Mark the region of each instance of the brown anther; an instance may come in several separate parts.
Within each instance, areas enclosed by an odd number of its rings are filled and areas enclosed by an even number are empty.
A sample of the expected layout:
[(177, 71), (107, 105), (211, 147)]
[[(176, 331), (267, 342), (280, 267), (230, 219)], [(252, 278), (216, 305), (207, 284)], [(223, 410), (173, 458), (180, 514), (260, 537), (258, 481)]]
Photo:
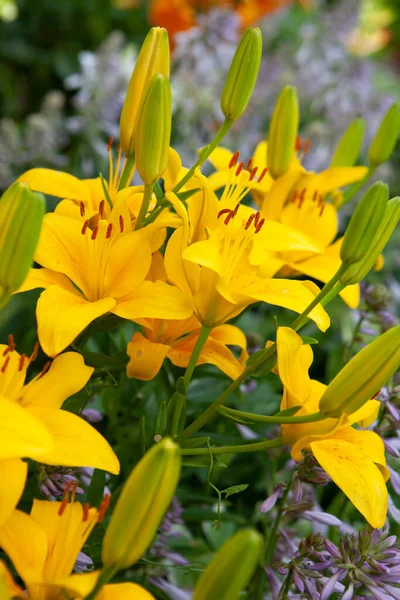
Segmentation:
[(10, 356), (7, 356), (0, 370), (3, 374), (5, 372), (10, 360)]
[(219, 219), (222, 215), (227, 214), (231, 212), (231, 209), (225, 208), (227, 209), (223, 209), (218, 212), (217, 219)]
[(323, 204), (323, 197), (324, 196), (320, 195), (318, 197), (318, 207), (321, 207)]
[(244, 162), (241, 162), (238, 166), (236, 172), (236, 176), (240, 176), (239, 175), (242, 171), (244, 167)]
[(68, 498), (65, 497), (60, 504), (60, 506), (58, 512), (58, 516), (61, 516), (64, 512), (68, 503)]
[(95, 240), (98, 234), (99, 227), (98, 224), (94, 227), (91, 237), (91, 240)]
[(257, 211), (255, 215), (254, 224), (257, 229), (257, 227), (260, 219), (260, 215), (261, 216), (259, 211)]
[(31, 355), (30, 360), (32, 362), (36, 360), (38, 354), (39, 348), (39, 342), (36, 342), (34, 346), (33, 351)]
[(301, 201), (303, 201), (305, 197), (306, 191), (307, 191), (306, 188), (303, 188), (300, 193), (299, 197)]
[(226, 226), (233, 217), (235, 215), (233, 214), (233, 210), (229, 210), (229, 214), (226, 217), (224, 221), (224, 223)]
[(76, 480), (72, 482), (70, 497), (70, 501), (73, 502), (75, 501), (75, 497), (78, 484), (78, 483)]
[(109, 153), (112, 147), (113, 141), (113, 137), (110, 137), (108, 141), (107, 148), (107, 150)]
[(85, 207), (83, 201), (81, 201), (79, 207), (80, 205), (80, 216), (83, 217), (85, 216)]
[(64, 491), (64, 498), (66, 499), (68, 498), (68, 494), (70, 490), (73, 485), (74, 482), (71, 479), (70, 482), (69, 480), (65, 486)]
[(298, 136), (296, 137), (295, 146), (295, 150), (297, 151), (301, 150), (302, 146), (302, 141), (300, 136)]
[(25, 354), (23, 354), (20, 356), (19, 363), (18, 371), (22, 371), (22, 370), (24, 366), (24, 362), (27, 357)]
[(298, 194), (297, 189), (293, 194), (291, 199), (291, 203), (295, 203), (295, 202), (297, 198)]
[(309, 139), (307, 139), (304, 144), (303, 151), (304, 154), (307, 154), (310, 148), (311, 144), (311, 140)]
[(49, 369), (51, 365), (51, 361), (47, 361), (41, 371), (39, 375), (39, 378), (44, 376), (46, 374)]
[(258, 179), (258, 183), (260, 183), (263, 179), (267, 173), (269, 168), (265, 167), (262, 172), (259, 178)]
[(124, 220), (122, 215), (120, 215), (119, 218), (120, 232), (123, 233), (124, 229)]
[(233, 217), (236, 216), (237, 213), (240, 205), (240, 203), (238, 203), (233, 211)]
[(375, 399), (379, 394), (381, 391), (381, 389), (380, 389), (375, 393), (374, 394), (371, 398), (371, 399)]
[(256, 174), (258, 170), (258, 167), (254, 167), (251, 171), (250, 174), (249, 181), (252, 181), (255, 177)]
[(252, 169), (252, 165), (253, 159), (251, 156), (248, 161), (246, 165), (246, 170), (250, 171)]
[(84, 522), (88, 521), (89, 515), (89, 505), (87, 502), (83, 504), (82, 511), (83, 512), (82, 521)]
[(252, 213), (248, 219), (245, 225), (245, 230), (247, 230), (250, 226), (255, 218), (255, 213)]
[(325, 203), (322, 203), (322, 204), (319, 214), (320, 218), (322, 216), (325, 208)]
[(100, 218), (103, 218), (104, 214), (105, 202), (104, 198), (100, 203), (99, 206), (99, 212)]
[(107, 228), (106, 234), (106, 238), (109, 239), (111, 237), (113, 225), (114, 224), (110, 223), (109, 224)]
[(236, 151), (233, 155), (229, 163), (229, 169), (230, 169), (235, 166), (236, 166), (240, 153), (238, 152), (240, 151)]
[(81, 230), (81, 234), (84, 235), (85, 235), (87, 229), (89, 225), (89, 220), (86, 220), (83, 225), (83, 226)]
[(318, 192), (319, 191), (315, 190), (313, 196), (312, 201), (315, 202), (317, 198), (318, 194)]
[(259, 232), (262, 228), (265, 222), (265, 218), (261, 219), (256, 227), (255, 232), (255, 234), (259, 233)]
[(8, 348), (4, 351), (3, 355), (5, 355), (9, 352), (15, 351), (16, 345), (13, 334), (9, 334), (8, 337)]
[(305, 199), (304, 196), (299, 198), (298, 208), (301, 209), (301, 208), (303, 204)]
[(104, 498), (101, 503), (99, 508), (98, 521), (100, 523), (104, 520), (105, 514), (109, 506), (110, 500), (110, 496), (109, 494), (105, 494)]

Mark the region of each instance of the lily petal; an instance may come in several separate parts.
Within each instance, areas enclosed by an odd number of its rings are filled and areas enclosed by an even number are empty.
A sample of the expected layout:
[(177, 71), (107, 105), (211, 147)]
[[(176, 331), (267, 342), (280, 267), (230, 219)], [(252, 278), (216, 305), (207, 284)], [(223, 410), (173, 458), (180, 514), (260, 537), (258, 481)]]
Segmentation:
[(27, 410), (19, 405), (4, 398), (0, 397), (0, 460), (7, 459), (25, 457), (34, 458), (38, 456), (42, 456), (53, 448), (53, 442), (52, 437), (44, 424)]
[(140, 284), (145, 278), (151, 266), (151, 251), (149, 243), (139, 232), (133, 232), (120, 237), (112, 247), (109, 252), (105, 282), (106, 289), (112, 290), (112, 294), (114, 298), (122, 298), (126, 296)]
[(20, 181), (29, 184), (32, 190), (40, 192), (61, 198), (63, 198), (86, 202), (90, 202), (91, 197), (90, 190), (85, 181), (80, 180), (72, 175), (59, 171), (43, 168), (35, 168), (27, 171), (17, 179)]
[(141, 586), (137, 584), (129, 582), (119, 583), (104, 586), (98, 597), (98, 600), (155, 600), (154, 596), (151, 594)]
[(136, 378), (142, 380), (148, 381), (153, 379), (159, 371), (162, 365), (164, 360), (171, 348), (170, 346), (165, 344), (152, 342), (148, 340), (140, 333), (135, 333), (132, 338), (127, 347), (127, 353), (130, 358), (127, 368), (127, 373), (128, 377)]
[(112, 312), (117, 315), (127, 319), (134, 320), (138, 318), (150, 318), (183, 319), (188, 318), (193, 313), (193, 308), (191, 299), (181, 291), (161, 281), (152, 282), (148, 281), (144, 281), (140, 286), (135, 289), (132, 293), (118, 301), (117, 305)]
[(26, 410), (43, 423), (52, 434), (54, 441), (54, 447), (51, 451), (41, 455), (40, 460), (46, 464), (66, 466), (87, 466), (102, 469), (117, 475), (119, 471), (119, 461), (107, 441), (90, 425), (78, 416), (66, 411), (35, 407)]
[(17, 458), (15, 459), (8, 459), (0, 460), (0, 477), (2, 481), (7, 482), (7, 486), (2, 486), (0, 489), (0, 530), (2, 524), (9, 518), (21, 498), (25, 485), (28, 468), (27, 463)]
[(46, 268), (30, 268), (28, 275), (21, 287), (15, 292), (18, 293), (40, 288), (46, 289), (52, 285), (56, 285), (71, 293), (79, 296), (79, 293), (67, 276), (59, 272)]
[(113, 310), (116, 304), (114, 298), (104, 298), (94, 302), (90, 302), (57, 286), (51, 286), (41, 294), (37, 304), (38, 334), (41, 345), (45, 353), (50, 356), (55, 356), (63, 350), (95, 319)]

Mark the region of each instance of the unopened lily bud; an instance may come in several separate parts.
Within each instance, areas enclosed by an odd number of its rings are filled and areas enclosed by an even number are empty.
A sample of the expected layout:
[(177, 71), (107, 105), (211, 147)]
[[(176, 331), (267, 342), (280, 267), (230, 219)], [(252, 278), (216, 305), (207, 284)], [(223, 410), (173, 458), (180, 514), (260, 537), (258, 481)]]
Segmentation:
[(137, 169), (145, 185), (151, 185), (163, 175), (168, 163), (170, 139), (171, 135), (172, 105), (170, 83), (167, 77), (157, 73), (149, 83), (137, 120), (135, 132), (136, 163)]
[(120, 145), (123, 152), (127, 155), (133, 155), (135, 151), (134, 144), (134, 135), (135, 125), (141, 103), (144, 97), (145, 91), (150, 81), (156, 73), (160, 73), (168, 77), (170, 72), (170, 56), (168, 34), (165, 28), (153, 27), (147, 35), (139, 53), (131, 78), (122, 111), (120, 121)]
[(237, 120), (244, 112), (252, 95), (257, 79), (261, 61), (262, 51), (262, 36), (259, 28), (250, 27), (244, 34), (232, 60), (230, 68), (223, 90), (221, 98), (221, 109), (226, 119)]
[(400, 196), (390, 199), (387, 203), (384, 217), (374, 238), (362, 259), (349, 267), (341, 278), (341, 282), (346, 285), (350, 285), (358, 283), (367, 275), (370, 270), (374, 268), (382, 252), (389, 240), (400, 219)]
[(45, 200), (42, 194), (31, 191), (28, 185), (16, 181), (6, 191), (0, 199), (0, 306), (5, 304), (9, 296), (21, 286), (24, 281), (33, 262), (35, 252), (39, 239), (45, 208)]
[(328, 386), (319, 403), (320, 411), (330, 417), (339, 417), (342, 413), (351, 414), (359, 409), (383, 387), (400, 367), (400, 325), (388, 330), (359, 352), (350, 361), (338, 374)]
[(112, 566), (119, 569), (127, 568), (133, 564), (140, 558), (151, 543), (174, 494), (179, 479), (181, 463), (179, 447), (169, 438), (164, 438), (161, 442), (153, 446), (134, 468), (124, 486), (115, 508), (104, 538), (102, 552), (102, 559), (105, 566)]
[(290, 86), (286, 86), (282, 91), (276, 103), (270, 124), (268, 138), (268, 149), (267, 162), (270, 173), (275, 179), (285, 174), (288, 170), (293, 157), (298, 130), (299, 120), (299, 107), (296, 87)]
[(231, 537), (219, 550), (199, 579), (194, 591), (193, 600), (237, 600), (241, 592), (248, 584), (260, 559), (263, 542), (262, 537), (258, 532), (252, 529), (243, 529)]
[(349, 167), (354, 165), (357, 159), (361, 149), (365, 130), (365, 122), (362, 118), (357, 118), (350, 124), (342, 136), (338, 144), (335, 152), (331, 161), (331, 167)]
[(340, 257), (343, 263), (350, 264), (356, 263), (362, 259), (369, 250), (384, 218), (386, 208), (388, 201), (388, 186), (381, 182), (377, 182), (364, 194), (357, 206), (346, 230), (340, 252)]
[(400, 132), (400, 103), (394, 103), (389, 109), (385, 115), (370, 146), (368, 156), (369, 162), (372, 167), (376, 167), (387, 160), (392, 153)]

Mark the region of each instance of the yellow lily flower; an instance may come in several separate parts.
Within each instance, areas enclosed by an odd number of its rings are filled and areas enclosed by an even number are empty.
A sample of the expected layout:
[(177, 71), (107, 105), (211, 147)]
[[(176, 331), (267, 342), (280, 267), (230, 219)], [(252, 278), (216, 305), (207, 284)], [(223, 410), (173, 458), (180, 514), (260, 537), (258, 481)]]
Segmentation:
[[(259, 217), (260, 213), (239, 203), (250, 188), (263, 178), (256, 179), (254, 170), (250, 172), (243, 170), (243, 164), (236, 166), (237, 156), (231, 160), (231, 178), (219, 202), (201, 175), (197, 172), (195, 186), (203, 189), (188, 200), (188, 213), (173, 193), (167, 193), (167, 197), (182, 220), (182, 226), (175, 231), (168, 242), (165, 254), (165, 266), (169, 280), (194, 297), (195, 315), (202, 324), (212, 327), (222, 324), (240, 313), (247, 306), (259, 300), (302, 312), (320, 290), (312, 282), (299, 282), (283, 279), (268, 279), (260, 276), (259, 271), (269, 252), (289, 249), (316, 250), (315, 245), (294, 230)], [(309, 315), (323, 331), (329, 326), (329, 317), (320, 305)]]
[[(312, 452), (321, 466), (372, 526), (378, 528), (384, 525), (387, 511), (388, 495), (385, 483), (389, 476), (386, 466), (383, 441), (376, 433), (366, 430), (355, 429), (352, 425), (356, 423), (366, 427), (376, 418), (379, 407), (379, 401), (371, 400), (349, 418), (343, 417), (339, 419), (330, 418), (319, 422), (281, 426), (283, 441), (292, 447), (291, 455), (294, 460), (301, 461), (303, 450)], [(319, 401), (326, 388), (323, 384), (310, 378), (308, 373), (313, 357), (311, 346), (303, 344), (301, 337), (289, 328), (279, 327), (277, 337), (278, 367), (279, 376), (284, 386), (281, 411), (296, 406), (302, 406), (296, 415), (312, 414), (319, 411)]]
[[(71, 574), (79, 552), (96, 524), (103, 519), (108, 502), (107, 496), (101, 504), (100, 510), (75, 502), (68, 503), (67, 498), (62, 502), (54, 502), (34, 500), (30, 516), (16, 509), (0, 528), (0, 546), (8, 555), (27, 588), (26, 593), (16, 586), (6, 568), (2, 564), (3, 579), (10, 595), (31, 600), (54, 600), (63, 596), (73, 599), (82, 599), (92, 591), (101, 572), (97, 571), (83, 574)], [(123, 583), (105, 586), (97, 597), (100, 600), (154, 600), (153, 596), (140, 586), (132, 583)]]
[(27, 473), (27, 464), (20, 459), (26, 457), (51, 465), (70, 466), (89, 466), (106, 470), (116, 474), (120, 471), (118, 459), (105, 439), (90, 425), (78, 416), (60, 409), (64, 400), (82, 389), (91, 376), (93, 369), (85, 365), (82, 356), (76, 353), (65, 353), (54, 360), (47, 372), (43, 372), (25, 385), (26, 370), (31, 360), (24, 355), (18, 355), (11, 337), (9, 346), (0, 345), (0, 356), (3, 357), (0, 369), (0, 475), (7, 484), (7, 488), (0, 495), (0, 524), (7, 518), (15, 507), (23, 491)]
[(151, 265), (152, 251), (149, 236), (156, 231), (152, 225), (133, 232), (126, 203), (121, 203), (113, 208), (107, 221), (101, 210), (96, 218), (86, 219), (83, 224), (77, 219), (52, 213), (45, 216), (35, 260), (45, 268), (32, 270), (19, 292), (37, 288), (45, 288), (37, 303), (38, 335), (44, 351), (50, 356), (55, 356), (63, 350), (95, 319), (109, 312), (133, 321), (139, 318), (162, 318), (177, 319), (188, 318), (192, 313), (191, 301), (182, 292), (162, 281), (153, 282), (146, 280)]

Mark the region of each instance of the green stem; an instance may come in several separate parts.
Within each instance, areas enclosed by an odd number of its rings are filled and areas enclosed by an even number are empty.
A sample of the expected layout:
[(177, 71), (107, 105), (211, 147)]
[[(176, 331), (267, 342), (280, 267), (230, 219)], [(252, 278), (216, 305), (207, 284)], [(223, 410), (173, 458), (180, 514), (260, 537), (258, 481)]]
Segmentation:
[(207, 159), (229, 131), (233, 124), (233, 121), (229, 119), (225, 119), (225, 120), (221, 127), (217, 133), (213, 141), (205, 148), (200, 152), (200, 156), (196, 162), (186, 174), (175, 186), (172, 191), (176, 193), (187, 183), (194, 174), (196, 169), (201, 166)]
[(130, 180), (131, 173), (135, 165), (135, 157), (133, 156), (128, 156), (123, 170), (118, 190), (124, 189), (130, 183), (129, 178)]
[(260, 422), (274, 424), (295, 424), (310, 423), (325, 420), (327, 417), (320, 412), (297, 416), (286, 417), (277, 415), (271, 416), (249, 413), (224, 407), (224, 408), (215, 409), (223, 415), (246, 419), (249, 422)]
[(351, 186), (351, 188), (343, 195), (343, 199), (341, 203), (337, 208), (339, 209), (341, 208), (352, 199), (355, 195), (365, 184), (373, 174), (375, 171), (376, 167), (369, 167), (368, 172), (362, 180)]
[(143, 225), (144, 220), (148, 211), (149, 205), (152, 197), (153, 189), (153, 184), (145, 184), (144, 189), (143, 201), (142, 202), (138, 217), (137, 218), (135, 229), (136, 230), (140, 229)]
[(272, 562), (276, 541), (278, 530), (285, 506), (286, 501), (293, 481), (293, 477), (285, 489), (282, 497), (280, 502), (277, 516), (274, 521), (272, 529), (268, 542), (266, 550), (265, 559), (266, 565), (270, 566)]
[(186, 369), (184, 377), (187, 390), (190, 382), (195, 368), (201, 352), (213, 328), (203, 325), (200, 332), (199, 336), (194, 347)]
[(260, 442), (242, 445), (228, 446), (206, 448), (198, 449), (200, 448), (192, 449), (181, 449), (181, 456), (209, 456), (211, 450), (213, 455), (223, 454), (246, 453), (258, 452), (261, 451), (279, 447), (283, 445), (283, 442), (281, 438), (276, 438), (276, 439)]
[(96, 585), (91, 593), (86, 596), (86, 600), (94, 600), (102, 588), (114, 575), (118, 569), (114, 566), (105, 566), (101, 571), (99, 578)]

